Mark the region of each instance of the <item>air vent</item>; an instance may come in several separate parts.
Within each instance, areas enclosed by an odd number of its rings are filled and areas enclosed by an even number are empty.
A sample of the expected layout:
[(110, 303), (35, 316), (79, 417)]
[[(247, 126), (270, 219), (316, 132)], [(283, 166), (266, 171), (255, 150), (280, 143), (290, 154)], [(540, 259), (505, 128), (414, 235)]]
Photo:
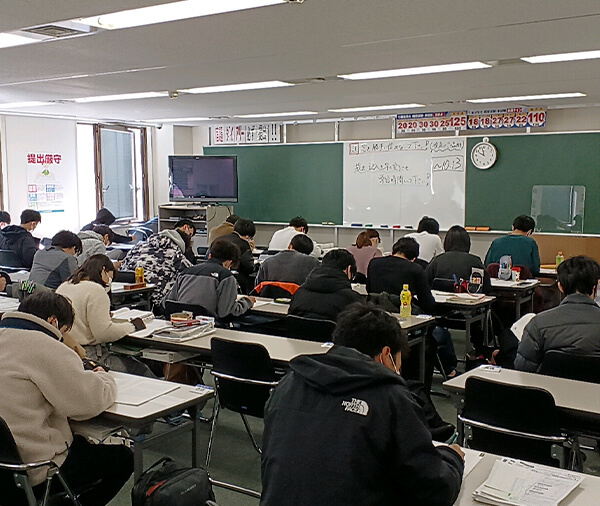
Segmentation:
[(45, 25), (27, 29), (23, 29), (22, 31), (36, 34), (41, 35), (47, 37), (57, 38), (66, 37), (85, 34), (86, 32), (60, 26), (56, 25)]

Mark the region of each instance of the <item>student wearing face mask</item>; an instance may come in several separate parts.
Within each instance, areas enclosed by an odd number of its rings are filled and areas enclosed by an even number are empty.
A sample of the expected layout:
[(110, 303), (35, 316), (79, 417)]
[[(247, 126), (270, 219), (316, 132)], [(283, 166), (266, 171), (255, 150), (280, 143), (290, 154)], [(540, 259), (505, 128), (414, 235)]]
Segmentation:
[(290, 362), (290, 371), (279, 383), (266, 403), (262, 459), (262, 505), (323, 504), (401, 504), (439, 506), (453, 505), (459, 493), (463, 472), (463, 453), (458, 445), (435, 447), (422, 410), (399, 373), (403, 356), (408, 352), (408, 340), (396, 319), (377, 307), (358, 303), (352, 305), (340, 314), (333, 336), (334, 345), (326, 354), (301, 356)]
[(130, 322), (116, 323), (111, 320), (110, 311), (110, 300), (108, 294), (114, 274), (114, 267), (111, 260), (106, 255), (92, 255), (83, 264), (70, 278), (57, 289), (56, 293), (61, 294), (72, 302), (75, 313), (75, 320), (69, 335), (77, 342), (84, 347), (88, 358), (107, 365), (110, 369), (148, 376), (153, 376), (145, 365), (131, 357), (122, 356), (111, 353), (105, 343), (117, 341), (129, 333), (145, 328), (143, 321), (137, 318)]

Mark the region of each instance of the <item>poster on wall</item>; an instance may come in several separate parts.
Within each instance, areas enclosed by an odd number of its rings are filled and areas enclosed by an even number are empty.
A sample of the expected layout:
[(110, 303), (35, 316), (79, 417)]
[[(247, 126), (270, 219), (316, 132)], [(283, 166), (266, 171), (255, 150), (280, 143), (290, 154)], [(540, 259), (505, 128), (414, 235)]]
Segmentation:
[(64, 199), (63, 174), (62, 166), (63, 162), (63, 157), (61, 153), (27, 153), (27, 192), (28, 208), (37, 210), (41, 213), (65, 212)]

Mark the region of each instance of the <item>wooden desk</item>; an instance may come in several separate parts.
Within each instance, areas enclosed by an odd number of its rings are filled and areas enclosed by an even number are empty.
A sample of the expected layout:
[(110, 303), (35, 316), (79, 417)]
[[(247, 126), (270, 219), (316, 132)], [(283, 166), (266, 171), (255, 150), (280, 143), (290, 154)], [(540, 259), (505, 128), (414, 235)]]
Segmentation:
[[(123, 428), (134, 434), (142, 434), (143, 438), (134, 439), (133, 449), (134, 455), (134, 477), (135, 481), (143, 473), (143, 449), (153, 445), (156, 441), (180, 432), (191, 431), (192, 437), (192, 467), (199, 465), (202, 461), (198, 446), (198, 431), (199, 421), (197, 416), (200, 410), (207, 400), (213, 397), (214, 393), (211, 388), (198, 388), (151, 378), (140, 378), (140, 381), (154, 383), (161, 386), (166, 383), (177, 386), (175, 390), (166, 393), (137, 406), (119, 403), (119, 392), (115, 403), (97, 418), (100, 422), (107, 421), (114, 423), (116, 429)], [(152, 434), (153, 426), (157, 419), (170, 414), (182, 411), (188, 409), (190, 420), (171, 427), (167, 430), (157, 434)], [(110, 374), (114, 376), (118, 383), (120, 378), (132, 378), (128, 374), (111, 371)], [(75, 432), (79, 431), (84, 432), (85, 422), (78, 422), (72, 426)]]
[[(473, 499), (472, 494), (480, 485), (486, 481), (493, 466), (499, 456), (491, 454), (485, 454), (481, 460), (463, 481), (461, 491), (454, 506), (473, 506), (477, 505), (481, 506), (482, 502), (477, 502)], [(565, 498), (560, 504), (560, 506), (590, 506), (598, 503), (598, 499), (600, 492), (600, 477), (594, 476), (586, 475), (582, 483)]]
[(134, 305), (142, 307), (148, 311), (152, 311), (152, 304), (151, 297), (155, 287), (155, 284), (148, 283), (145, 287), (132, 290), (125, 290), (126, 283), (117, 282), (113, 282), (111, 286), (111, 306), (115, 309), (122, 307), (128, 307)]
[(470, 342), (471, 330), (472, 325), (478, 322), (483, 326), (483, 339), (484, 345), (490, 345), (488, 322), (492, 304), (497, 298), (493, 296), (488, 296), (467, 298), (457, 294), (436, 290), (432, 290), (436, 303), (436, 314), (441, 326), (451, 326), (458, 319), (452, 318), (450, 313), (459, 313), (464, 321), (467, 342)]
[(491, 281), (493, 295), (499, 298), (509, 299), (515, 303), (515, 321), (521, 317), (521, 308), (525, 303), (529, 303), (530, 307), (530, 312), (533, 312), (533, 295), (537, 286), (539, 286), (540, 281), (536, 279), (520, 281), (508, 281), (492, 278)]

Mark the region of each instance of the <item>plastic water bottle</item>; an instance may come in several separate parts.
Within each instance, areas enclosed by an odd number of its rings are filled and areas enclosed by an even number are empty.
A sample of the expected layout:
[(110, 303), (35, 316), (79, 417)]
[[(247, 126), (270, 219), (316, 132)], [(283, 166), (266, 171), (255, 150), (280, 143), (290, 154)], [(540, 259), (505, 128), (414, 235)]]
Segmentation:
[(559, 251), (557, 256), (556, 257), (556, 265), (557, 269), (558, 267), (564, 260), (564, 256), (562, 252), (563, 251)]
[(400, 318), (409, 318), (411, 315), (411, 304), (412, 296), (408, 284), (404, 284), (400, 296), (401, 305), (400, 310)]
[(135, 270), (135, 282), (136, 284), (140, 284), (145, 282), (144, 268), (141, 263), (138, 263)]

